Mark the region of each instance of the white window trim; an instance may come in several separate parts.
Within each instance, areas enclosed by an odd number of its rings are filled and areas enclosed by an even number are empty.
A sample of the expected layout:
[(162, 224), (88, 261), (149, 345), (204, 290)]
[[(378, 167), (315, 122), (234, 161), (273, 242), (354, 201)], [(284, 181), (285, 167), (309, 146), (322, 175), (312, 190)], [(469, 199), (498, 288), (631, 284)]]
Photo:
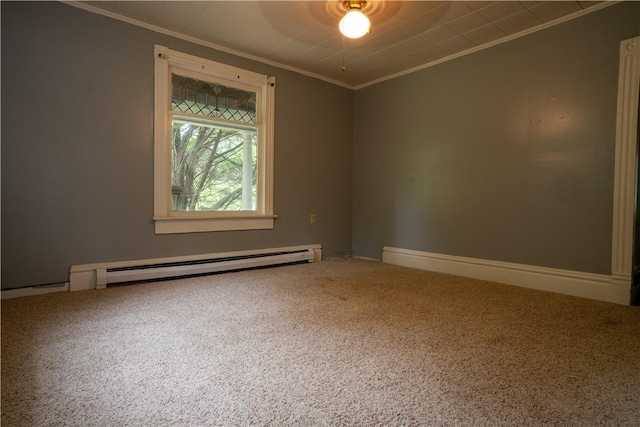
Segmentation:
[[(166, 46), (154, 45), (155, 70), (154, 133), (154, 210), (155, 234), (162, 234), (237, 230), (273, 229), (276, 216), (273, 212), (273, 159), (275, 88), (275, 77), (256, 73), (168, 49)], [(229, 80), (261, 88), (260, 104), (257, 109), (258, 131), (264, 135), (264, 139), (258, 143), (257, 206), (256, 211), (212, 212), (175, 212), (171, 210), (171, 166), (170, 97), (170, 67), (185, 69), (216, 78)]]

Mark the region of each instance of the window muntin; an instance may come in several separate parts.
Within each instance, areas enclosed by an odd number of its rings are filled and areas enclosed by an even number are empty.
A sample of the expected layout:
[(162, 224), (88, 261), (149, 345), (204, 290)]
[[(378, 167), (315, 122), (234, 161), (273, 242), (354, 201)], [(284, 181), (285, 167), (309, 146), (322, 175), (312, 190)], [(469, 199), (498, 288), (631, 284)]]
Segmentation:
[(249, 90), (245, 90), (231, 86), (226, 86), (218, 82), (203, 80), (172, 72), (172, 102), (171, 109), (175, 112), (189, 113), (199, 116), (213, 118), (219, 118), (240, 123), (256, 124), (256, 114), (257, 92)]
[(273, 184), (273, 116), (275, 79), (156, 46), (156, 88), (155, 187), (154, 216), (157, 233), (255, 229), (273, 228), (272, 188)]

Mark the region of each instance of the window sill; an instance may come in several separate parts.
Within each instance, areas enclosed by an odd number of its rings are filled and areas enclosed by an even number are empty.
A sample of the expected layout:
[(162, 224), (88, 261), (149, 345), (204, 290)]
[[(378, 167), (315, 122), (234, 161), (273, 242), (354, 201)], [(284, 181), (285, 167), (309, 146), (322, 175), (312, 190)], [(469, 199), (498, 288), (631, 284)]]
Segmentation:
[(270, 215), (264, 216), (231, 217), (227, 218), (177, 218), (173, 217), (161, 218), (154, 218), (155, 224), (155, 234), (168, 234), (187, 233), (204, 232), (227, 231), (254, 230), (273, 229), (276, 216)]

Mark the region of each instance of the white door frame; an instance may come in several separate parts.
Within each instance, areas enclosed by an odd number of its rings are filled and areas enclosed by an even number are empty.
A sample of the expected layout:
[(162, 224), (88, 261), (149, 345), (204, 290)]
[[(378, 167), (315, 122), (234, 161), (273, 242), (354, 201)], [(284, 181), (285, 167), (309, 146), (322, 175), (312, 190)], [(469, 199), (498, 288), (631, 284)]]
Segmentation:
[(633, 274), (633, 256), (636, 192), (636, 173), (638, 150), (638, 108), (640, 92), (640, 36), (621, 41), (620, 53), (615, 153), (614, 199), (613, 214), (612, 250), (611, 271), (611, 301), (623, 304), (630, 305), (630, 292)]

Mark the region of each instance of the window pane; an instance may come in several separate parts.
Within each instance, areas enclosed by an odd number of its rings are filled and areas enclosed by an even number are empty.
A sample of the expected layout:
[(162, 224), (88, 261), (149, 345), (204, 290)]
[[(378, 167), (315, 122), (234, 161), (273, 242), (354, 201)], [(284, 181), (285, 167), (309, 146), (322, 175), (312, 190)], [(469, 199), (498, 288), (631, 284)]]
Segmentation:
[(172, 130), (172, 211), (232, 211), (256, 209), (256, 154), (257, 134), (256, 130), (235, 129), (213, 125), (207, 125), (174, 119)]
[(218, 117), (242, 123), (256, 124), (256, 93), (222, 85), (214, 82), (204, 81), (172, 73), (172, 111), (188, 113), (205, 117)]

